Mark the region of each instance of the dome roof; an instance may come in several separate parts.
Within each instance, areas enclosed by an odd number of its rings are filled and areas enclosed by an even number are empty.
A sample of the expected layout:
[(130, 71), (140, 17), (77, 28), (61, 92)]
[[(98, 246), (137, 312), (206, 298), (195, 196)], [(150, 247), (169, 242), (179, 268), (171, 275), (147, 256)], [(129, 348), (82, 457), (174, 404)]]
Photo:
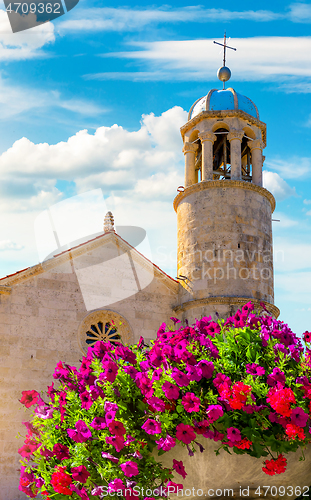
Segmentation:
[(203, 111), (226, 110), (241, 110), (247, 113), (257, 119), (259, 119), (259, 114), (256, 105), (247, 97), (236, 92), (231, 88), (223, 90), (212, 89), (207, 95), (197, 100), (192, 106), (189, 112), (188, 120), (192, 119)]

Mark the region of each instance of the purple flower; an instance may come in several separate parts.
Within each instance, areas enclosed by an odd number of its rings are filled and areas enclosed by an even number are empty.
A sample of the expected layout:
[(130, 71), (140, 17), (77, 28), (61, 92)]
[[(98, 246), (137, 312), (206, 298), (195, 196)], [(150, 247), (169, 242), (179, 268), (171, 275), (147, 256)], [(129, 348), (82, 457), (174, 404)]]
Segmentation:
[(238, 428), (231, 427), (227, 429), (227, 436), (230, 442), (235, 442), (241, 441), (241, 434)]
[(303, 428), (304, 427), (306, 426), (308, 418), (309, 418), (308, 414), (303, 411), (302, 408), (298, 407), (294, 409), (293, 409), (291, 413), (291, 421), (296, 425)]
[(212, 423), (219, 419), (219, 418), (223, 416), (223, 410), (221, 406), (219, 405), (209, 405), (206, 410), (208, 418), (209, 423)]
[(106, 401), (104, 405), (104, 411), (107, 412), (112, 411), (117, 412), (119, 408), (117, 404), (115, 403), (109, 402), (111, 401)]
[(255, 363), (250, 363), (252, 364), (246, 364), (246, 373), (250, 374), (254, 376), (261, 376), (265, 374), (265, 369), (261, 366)]
[(276, 367), (273, 370), (271, 375), (268, 375), (267, 380), (267, 384), (272, 387), (275, 387), (279, 382), (284, 388), (286, 380), (284, 372), (281, 371), (280, 368)]
[(118, 368), (117, 364), (114, 361), (110, 360), (108, 361), (103, 361), (103, 366), (104, 370), (105, 371), (100, 374), (100, 379), (102, 379), (106, 380), (110, 382), (114, 382), (117, 376), (118, 372)]
[(160, 440), (156, 441), (159, 450), (162, 449), (165, 451), (168, 451), (174, 447), (175, 447), (176, 443), (176, 441), (174, 438), (167, 434), (166, 438), (161, 438)]
[(161, 376), (163, 372), (162, 368), (157, 368), (159, 369), (154, 370), (152, 377), (152, 382), (159, 380), (160, 380)]
[(187, 472), (186, 474), (185, 469), (182, 461), (178, 461), (175, 459), (173, 459), (173, 469), (185, 479), (187, 475)]
[(116, 411), (108, 411), (105, 415), (105, 420), (108, 426), (111, 422), (115, 421), (114, 420), (116, 415)]
[(182, 358), (183, 355), (187, 349), (188, 342), (185, 340), (183, 340), (177, 344), (174, 349), (174, 354), (175, 354), (177, 358)]
[(43, 419), (47, 419), (52, 418), (54, 410), (54, 408), (50, 408), (49, 406), (39, 406), (35, 408), (35, 412), (38, 417)]
[(135, 476), (139, 474), (138, 466), (137, 466), (136, 462), (130, 461), (128, 461), (120, 465), (121, 468), (125, 476), (130, 477)]
[(211, 378), (213, 374), (214, 369), (214, 365), (213, 362), (205, 360), (201, 360), (198, 364), (197, 366), (201, 369), (202, 373), (202, 376), (205, 378)]
[(162, 431), (161, 424), (156, 421), (152, 419), (148, 419), (142, 426), (142, 429), (145, 430), (146, 433), (151, 434), (160, 434)]
[(123, 449), (125, 445), (124, 438), (123, 436), (108, 436), (104, 439), (106, 439), (106, 443), (115, 447), (116, 451), (119, 452)]
[(151, 350), (149, 354), (150, 361), (152, 365), (153, 366), (159, 368), (161, 365), (165, 360), (165, 356), (163, 354), (162, 349), (158, 346), (154, 346)]
[(179, 391), (178, 387), (174, 384), (170, 382), (166, 381), (162, 386), (162, 389), (165, 395), (168, 399), (178, 399), (179, 395)]
[(174, 368), (172, 373), (171, 376), (178, 386), (183, 387), (184, 387), (188, 386), (190, 381), (187, 375), (186, 375), (181, 371), (176, 368)]

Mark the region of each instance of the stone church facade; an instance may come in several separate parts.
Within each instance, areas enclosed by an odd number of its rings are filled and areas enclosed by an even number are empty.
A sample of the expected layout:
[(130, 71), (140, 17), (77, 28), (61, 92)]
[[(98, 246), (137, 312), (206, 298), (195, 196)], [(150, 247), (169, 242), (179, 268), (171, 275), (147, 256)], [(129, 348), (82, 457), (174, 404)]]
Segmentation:
[(266, 139), (266, 125), (260, 121), (257, 108), (247, 97), (239, 95), (232, 89), (218, 91), (213, 90), (194, 104), (190, 110), (188, 120), (181, 130), (184, 145), (185, 163), (185, 185), (179, 188), (174, 203), (177, 219), (178, 254), (177, 259), (177, 279), (172, 278), (143, 256), (115, 231), (111, 216), (106, 217), (103, 234), (52, 257), (42, 263), (1, 279), (0, 288), (0, 473), (1, 482), (0, 500), (18, 500), (26, 498), (18, 489), (19, 448), (23, 442), (15, 438), (18, 433), (25, 434), (21, 421), (29, 419), (29, 411), (25, 413), (19, 402), (23, 390), (45, 391), (51, 383), (55, 366), (59, 360), (76, 366), (89, 346), (99, 339), (115, 341), (118, 337), (128, 343), (136, 343), (141, 335), (149, 340), (154, 338), (161, 323), (170, 321), (171, 316), (190, 321), (216, 312), (222, 317), (226, 317), (250, 300), (258, 304), (263, 301), (268, 309), (276, 318), (280, 312), (274, 305), (272, 243), (272, 213), (276, 205), (272, 194), (262, 187), (263, 150)]

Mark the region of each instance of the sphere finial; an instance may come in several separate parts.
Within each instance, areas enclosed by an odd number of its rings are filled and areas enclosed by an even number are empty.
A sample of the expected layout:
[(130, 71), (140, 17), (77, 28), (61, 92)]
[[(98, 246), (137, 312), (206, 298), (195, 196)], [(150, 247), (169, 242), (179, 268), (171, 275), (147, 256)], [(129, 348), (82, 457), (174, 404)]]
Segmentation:
[(226, 33), (225, 31), (224, 38), (224, 43), (222, 44), (218, 42), (214, 41), (214, 44), (221, 45), (224, 49), (223, 63), (223, 67), (219, 68), (217, 74), (218, 79), (223, 82), (223, 88), (225, 91), (225, 82), (229, 80), (231, 77), (231, 73), (230, 69), (226, 66), (226, 50), (227, 48), (236, 51), (236, 48), (230, 47), (227, 44), (227, 40)]

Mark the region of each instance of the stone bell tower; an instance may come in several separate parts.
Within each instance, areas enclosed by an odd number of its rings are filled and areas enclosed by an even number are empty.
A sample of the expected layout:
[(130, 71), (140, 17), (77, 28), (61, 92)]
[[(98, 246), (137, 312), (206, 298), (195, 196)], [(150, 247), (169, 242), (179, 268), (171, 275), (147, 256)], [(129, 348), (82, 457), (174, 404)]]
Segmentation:
[(181, 287), (177, 311), (190, 321), (205, 315), (218, 313), (222, 318), (232, 314), (245, 303), (251, 300), (256, 303), (264, 302), (267, 308), (276, 318), (280, 312), (274, 305), (272, 214), (275, 208), (275, 200), (272, 194), (262, 186), (263, 150), (266, 145), (266, 124), (260, 121), (257, 106), (248, 98), (231, 88), (225, 89), (225, 83), (231, 76), (230, 70), (224, 66), (218, 72), (218, 78), (224, 82), (224, 90), (214, 89), (196, 101), (190, 109), (187, 122), (181, 129), (185, 159), (185, 183), (174, 200), (174, 208), (177, 213), (178, 263), (178, 277)]

